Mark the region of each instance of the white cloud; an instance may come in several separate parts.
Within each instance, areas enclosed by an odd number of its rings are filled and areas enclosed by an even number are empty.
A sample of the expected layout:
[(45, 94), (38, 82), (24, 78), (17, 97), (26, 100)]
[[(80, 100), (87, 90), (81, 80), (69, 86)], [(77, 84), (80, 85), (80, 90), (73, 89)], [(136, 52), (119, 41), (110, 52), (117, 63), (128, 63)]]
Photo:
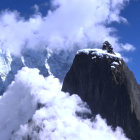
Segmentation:
[(40, 8), (39, 7), (36, 3), (32, 8), (33, 9), (35, 13), (39, 13)]
[[(95, 138), (99, 140), (128, 140), (124, 135), (121, 129), (119, 128), (115, 131), (112, 130), (111, 127), (107, 126), (106, 122), (98, 115), (95, 122), (92, 122), (88, 119), (83, 119), (77, 116), (75, 112), (91, 112), (85, 106), (81, 99), (76, 95), (69, 96), (69, 94), (61, 91), (61, 85), (58, 80), (52, 76), (50, 76), (45, 79), (43, 76), (39, 75), (39, 71), (36, 69), (23, 68), (21, 71), (19, 71), (15, 78), (15, 80), (9, 87), (5, 93), (0, 99), (0, 137), (2, 140), (6, 140), (10, 139), (15, 140), (28, 139), (28, 138), (40, 140), (57, 140), (55, 139), (64, 140), (90, 140)], [(38, 110), (35, 109), (38, 103), (42, 104)]]
[(102, 44), (104, 40), (109, 40), (114, 47), (116, 51), (128, 50), (127, 47), (131, 50), (135, 47), (129, 47), (130, 44), (123, 44), (124, 47), (121, 47), (122, 43), (119, 43), (119, 38), (114, 34), (115, 32), (113, 28), (105, 26), (113, 22), (119, 22), (127, 20), (120, 16), (120, 11), (124, 8), (125, 4), (129, 0), (115, 0), (111, 1), (107, 0), (70, 0), (72, 1), (66, 0), (56, 0), (52, 3), (55, 5), (60, 5), (52, 13), (51, 10), (46, 17), (43, 17), (37, 13), (33, 16), (26, 20), (19, 16), (17, 12), (13, 12), (5, 11), (1, 13), (0, 18), (0, 44), (1, 48), (8, 48), (12, 53), (16, 54), (20, 54), (21, 49), (25, 47), (31, 47), (35, 48), (40, 47), (44, 47), (48, 46), (52, 49), (59, 49), (57, 50), (64, 49), (69, 50), (78, 45), (82, 48), (86, 47), (89, 43), (91, 44), (95, 44), (96, 47)]
[[(34, 100), (33, 101), (32, 88), (33, 83), (30, 81), (34, 79), (35, 78), (31, 76), (35, 75), (29, 71), (28, 71), (25, 69), (24, 69), (16, 76), (16, 80), (12, 83), (4, 94), (0, 99), (0, 125), (0, 138), (4, 140), (8, 140), (9, 139), (11, 134), (14, 130), (18, 129), (19, 125), (22, 124), (26, 123), (28, 119), (32, 117), (33, 113), (35, 112), (36, 104)], [(31, 75), (30, 76), (30, 78), (28, 78), (27, 74)]]
[(126, 45), (124, 47), (122, 43), (122, 48), (127, 51), (131, 51), (135, 50), (134, 46), (130, 44), (126, 43)]

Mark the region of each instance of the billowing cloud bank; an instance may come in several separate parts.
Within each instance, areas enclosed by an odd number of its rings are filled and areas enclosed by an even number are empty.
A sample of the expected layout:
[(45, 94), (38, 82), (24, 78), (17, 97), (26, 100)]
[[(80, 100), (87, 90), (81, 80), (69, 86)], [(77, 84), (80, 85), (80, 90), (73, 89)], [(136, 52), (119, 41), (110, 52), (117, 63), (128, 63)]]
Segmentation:
[(9, 49), (12, 53), (16, 54), (20, 54), (21, 49), (27, 47), (35, 48), (46, 47), (57, 50), (70, 50), (74, 47), (78, 46), (83, 48), (88, 46), (89, 47), (93, 47), (92, 44), (95, 47), (99, 46), (103, 41), (108, 40), (112, 43), (116, 51), (121, 51), (125, 50), (127, 51), (134, 50), (134, 48), (130, 43), (123, 44), (119, 42), (119, 38), (115, 34), (115, 29), (111, 28), (110, 25), (113, 22), (127, 22), (127, 20), (119, 15), (121, 11), (129, 0), (112, 0), (114, 1), (106, 0), (70, 0), (72, 1), (66, 0), (54, 0), (52, 3), (52, 7), (56, 7), (54, 11), (50, 11), (49, 14), (42, 18), (41, 13), (37, 12), (33, 16), (26, 20), (18, 14), (18, 12), (3, 11), (0, 15), (0, 47), (4, 49)]
[(36, 69), (30, 69), (26, 67), (17, 73), (14, 83), (10, 85), (5, 94), (1, 97), (0, 102), (0, 124), (1, 122), (0, 129), (0, 138), (4, 140), (12, 139), (13, 140), (31, 139), (36, 140), (57, 140), (55, 139), (64, 140), (89, 140), (93, 139), (102, 140), (128, 140), (123, 134), (121, 129), (119, 127), (114, 133), (111, 127), (107, 126), (104, 120), (99, 116), (96, 117), (96, 121), (92, 122), (90, 120), (81, 118), (76, 115), (76, 112), (87, 112), (85, 113), (91, 112), (85, 106), (78, 96), (76, 95), (69, 96), (69, 94), (61, 92), (61, 85), (59, 82), (59, 80), (50, 75), (46, 80), (43, 76), (39, 75), (39, 71)]

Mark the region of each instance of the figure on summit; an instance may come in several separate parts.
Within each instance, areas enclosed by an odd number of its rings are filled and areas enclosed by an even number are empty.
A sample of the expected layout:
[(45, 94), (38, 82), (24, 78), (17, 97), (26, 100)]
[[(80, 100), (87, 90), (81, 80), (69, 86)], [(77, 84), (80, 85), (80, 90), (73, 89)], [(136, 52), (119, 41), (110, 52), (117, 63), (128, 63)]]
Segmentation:
[(107, 41), (106, 40), (103, 44), (102, 50), (107, 50), (108, 53), (113, 53), (114, 54), (112, 45)]

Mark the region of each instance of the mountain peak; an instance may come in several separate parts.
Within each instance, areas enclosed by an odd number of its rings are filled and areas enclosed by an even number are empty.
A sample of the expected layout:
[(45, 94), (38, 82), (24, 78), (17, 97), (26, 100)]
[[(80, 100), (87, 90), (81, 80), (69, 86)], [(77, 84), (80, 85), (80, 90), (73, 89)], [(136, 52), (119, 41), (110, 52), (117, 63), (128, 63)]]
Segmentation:
[(66, 75), (63, 84), (62, 90), (71, 94), (78, 94), (83, 101), (87, 102), (94, 116), (95, 115), (99, 114), (106, 119), (107, 123), (115, 129), (118, 125), (122, 128), (127, 136), (133, 140), (138, 140), (140, 137), (140, 111), (139, 107), (140, 103), (140, 92), (139, 87), (133, 74), (129, 69), (126, 64), (123, 60), (120, 54), (116, 53), (110, 53), (106, 50), (98, 49), (86, 49), (82, 50), (79, 50), (76, 55), (74, 59), (73, 63), (70, 69)]

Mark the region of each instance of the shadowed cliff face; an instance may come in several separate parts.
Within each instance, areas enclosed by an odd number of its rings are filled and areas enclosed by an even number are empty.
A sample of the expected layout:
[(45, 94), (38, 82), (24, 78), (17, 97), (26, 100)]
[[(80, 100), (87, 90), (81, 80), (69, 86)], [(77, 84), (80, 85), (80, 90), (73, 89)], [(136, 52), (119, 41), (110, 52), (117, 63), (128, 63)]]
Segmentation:
[(114, 129), (118, 126), (122, 127), (127, 137), (131, 138), (132, 140), (136, 140), (140, 139), (140, 101), (140, 91), (132, 72), (128, 68), (125, 63), (122, 59), (114, 55), (109, 55), (108, 53), (100, 55), (96, 51), (96, 53), (92, 50), (87, 53), (81, 51), (81, 52), (76, 55), (72, 65), (68, 73), (66, 74), (63, 85), (62, 90), (71, 94), (78, 94), (82, 99), (82, 100), (86, 101), (92, 111), (93, 115), (99, 114), (106, 119), (108, 124), (112, 126)]

